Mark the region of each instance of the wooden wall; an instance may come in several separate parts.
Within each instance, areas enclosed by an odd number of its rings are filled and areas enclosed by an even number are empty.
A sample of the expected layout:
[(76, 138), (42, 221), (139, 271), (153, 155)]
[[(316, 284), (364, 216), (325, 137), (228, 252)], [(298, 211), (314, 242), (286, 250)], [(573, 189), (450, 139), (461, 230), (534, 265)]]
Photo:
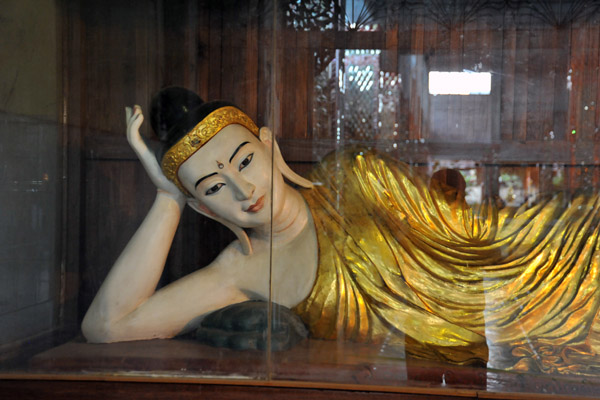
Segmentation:
[[(334, 128), (315, 134), (315, 78), (322, 70), (319, 61), (335, 61), (334, 55), (345, 49), (381, 49), (381, 70), (401, 76), (400, 96), (395, 113), (398, 137), (379, 141), (362, 139), (366, 144), (386, 150), (397, 157), (420, 165), (437, 160), (467, 160), (482, 169), (488, 192), (495, 194), (501, 167), (526, 169), (538, 185), (552, 189), (552, 164), (564, 166), (567, 176), (565, 189), (600, 185), (598, 150), (599, 136), (600, 13), (549, 22), (528, 8), (484, 9), (468, 18), (457, 12), (435, 17), (427, 7), (416, 10), (396, 1), (378, 21), (378, 31), (360, 32), (334, 28), (294, 29), (285, 14), (289, 3), (263, 0), (239, 1), (164, 1), (65, 0), (64, 55), (64, 92), (68, 142), (69, 234), (68, 260), (78, 296), (78, 314), (81, 319), (108, 270), (148, 210), (155, 192), (125, 140), (124, 107), (140, 103), (146, 110), (152, 94), (163, 86), (178, 85), (195, 90), (206, 100), (225, 99), (236, 103), (261, 125), (270, 125), (278, 135), (285, 157), (300, 171), (340, 144), (348, 144), (357, 138), (350, 136), (338, 141)], [(232, 236), (222, 228), (186, 210), (165, 273), (165, 283), (207, 263)], [(458, 71), (475, 69), (493, 72), (492, 93), (488, 96), (430, 96), (427, 90), (427, 71)], [(147, 122), (143, 131), (150, 136)]]

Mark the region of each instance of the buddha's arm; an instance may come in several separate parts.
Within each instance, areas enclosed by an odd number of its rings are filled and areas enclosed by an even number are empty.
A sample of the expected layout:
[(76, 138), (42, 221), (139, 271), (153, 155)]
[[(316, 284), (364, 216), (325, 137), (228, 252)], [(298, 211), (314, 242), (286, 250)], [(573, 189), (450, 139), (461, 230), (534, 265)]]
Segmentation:
[(154, 291), (164, 268), (166, 258), (175, 233), (183, 206), (164, 192), (159, 192), (155, 202), (146, 218), (112, 268), (87, 312), (82, 325), (83, 335), (91, 342), (108, 342), (171, 337), (181, 332), (188, 323), (196, 317), (232, 303), (245, 300), (247, 297), (229, 283), (218, 262), (177, 281), (160, 290)]
[[(156, 199), (146, 218), (113, 266), (86, 314), (81, 328), (85, 336), (90, 342), (103, 342), (170, 337), (177, 335), (193, 318), (238, 300), (244, 300), (245, 296), (226, 281), (224, 274), (218, 272), (217, 265), (236, 265), (235, 261), (220, 256), (213, 265), (188, 276), (156, 292), (156, 289), (187, 198), (165, 177), (153, 153), (148, 148), (139, 134), (139, 128), (143, 120), (142, 108), (126, 109), (127, 129), (127, 138), (158, 190)], [(224, 254), (242, 255), (233, 245)]]
[(87, 312), (82, 325), (83, 332), (87, 339), (95, 342), (110, 341), (114, 324), (136, 308), (153, 294), (164, 267), (165, 263), (180, 217), (184, 205), (167, 193), (159, 191), (152, 207), (145, 219), (122, 253), (113, 266)]

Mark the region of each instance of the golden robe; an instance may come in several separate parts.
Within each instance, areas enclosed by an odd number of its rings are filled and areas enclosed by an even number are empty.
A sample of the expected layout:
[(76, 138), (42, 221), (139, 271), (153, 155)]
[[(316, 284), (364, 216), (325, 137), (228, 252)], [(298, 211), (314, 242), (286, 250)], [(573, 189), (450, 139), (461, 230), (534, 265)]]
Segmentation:
[(450, 201), (443, 191), (431, 188), (406, 165), (368, 151), (352, 150), (328, 156), (308, 179), (321, 184), (303, 193), (312, 213), (319, 242), (319, 265), (316, 281), (310, 295), (294, 309), (308, 326), (312, 337), (370, 342), (406, 341), (406, 352), (414, 356), (462, 364), (487, 360), (489, 350), (493, 363), (507, 369), (591, 374), (600, 372), (600, 336), (599, 247), (600, 201), (597, 195), (579, 195), (567, 203), (560, 194), (529, 207), (499, 209), (491, 201), (474, 210), (460, 197)]

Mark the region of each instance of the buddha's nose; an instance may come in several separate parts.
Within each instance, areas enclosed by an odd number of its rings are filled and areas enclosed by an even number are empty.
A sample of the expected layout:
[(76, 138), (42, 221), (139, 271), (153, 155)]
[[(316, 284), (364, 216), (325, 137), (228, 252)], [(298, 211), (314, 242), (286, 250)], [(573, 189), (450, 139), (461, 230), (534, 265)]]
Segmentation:
[(231, 183), (233, 187), (236, 199), (240, 201), (246, 200), (251, 198), (255, 190), (255, 186), (250, 182), (243, 178), (243, 177), (239, 175), (232, 179)]

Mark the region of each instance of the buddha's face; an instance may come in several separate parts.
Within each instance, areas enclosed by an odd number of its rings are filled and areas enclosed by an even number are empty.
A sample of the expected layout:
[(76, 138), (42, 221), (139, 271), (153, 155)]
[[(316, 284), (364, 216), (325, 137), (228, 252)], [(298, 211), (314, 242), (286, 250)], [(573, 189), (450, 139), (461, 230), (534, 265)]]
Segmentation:
[[(244, 228), (253, 228), (264, 225), (270, 222), (272, 204), (281, 198), (280, 189), (283, 184), (281, 173), (271, 164), (271, 150), (247, 129), (239, 124), (227, 126), (211, 139), (199, 150), (181, 165), (178, 175), (183, 185), (196, 198), (198, 207), (203, 211), (226, 220)], [(274, 190), (270, 190), (273, 182)]]

